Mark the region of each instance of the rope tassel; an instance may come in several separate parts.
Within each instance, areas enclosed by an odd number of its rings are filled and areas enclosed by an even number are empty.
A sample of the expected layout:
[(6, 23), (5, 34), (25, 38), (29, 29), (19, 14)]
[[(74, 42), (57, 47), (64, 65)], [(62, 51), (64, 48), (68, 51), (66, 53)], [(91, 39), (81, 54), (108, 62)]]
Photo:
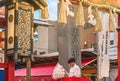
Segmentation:
[(96, 14), (95, 12), (96, 20), (96, 24), (95, 29), (96, 33), (97, 31), (101, 31), (103, 28), (102, 27), (102, 23), (100, 17), (99, 12), (97, 7), (95, 7)]
[[(50, 18), (49, 17), (48, 5), (47, 7), (43, 8), (41, 13), (41, 17), (44, 19)], [(48, 2), (45, 0), (44, 0), (44, 2)]]
[(115, 26), (113, 14), (111, 8), (109, 11), (110, 15), (109, 16), (109, 31), (111, 32), (115, 32)]
[(63, 0), (61, 0), (60, 4), (60, 8), (58, 16), (58, 21), (59, 23), (63, 23), (66, 24), (67, 22), (67, 5), (65, 1)]
[(77, 11), (75, 17), (76, 26), (83, 27), (85, 23), (84, 13), (83, 4), (82, 6), (82, 1), (79, 1), (79, 3)]

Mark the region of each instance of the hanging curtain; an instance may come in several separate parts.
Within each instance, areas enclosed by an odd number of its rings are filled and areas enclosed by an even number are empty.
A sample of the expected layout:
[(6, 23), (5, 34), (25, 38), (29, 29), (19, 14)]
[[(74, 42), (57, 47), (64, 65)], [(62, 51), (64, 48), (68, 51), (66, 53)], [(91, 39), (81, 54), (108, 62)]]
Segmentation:
[[(41, 12), (41, 16), (44, 20), (45, 19), (49, 18), (49, 15), (48, 6), (46, 7), (44, 7)], [(46, 3), (48, 2), (46, 0), (42, 0)]]
[(84, 12), (83, 5), (82, 4), (82, 0), (79, 0), (79, 4), (77, 10), (75, 17), (76, 26), (83, 27), (85, 23)]
[(99, 12), (97, 7), (95, 7), (95, 10), (96, 14), (95, 12), (96, 22), (95, 31), (98, 32), (96, 31), (101, 31), (103, 29), (102, 26), (102, 22), (101, 21)]
[(60, 3), (59, 9), (58, 20), (59, 23), (63, 23), (66, 24), (67, 22), (67, 5), (65, 1), (63, 0), (61, 0)]
[(110, 13), (109, 18), (109, 32), (115, 32), (115, 28), (114, 17), (112, 11), (112, 9), (110, 9), (109, 12)]

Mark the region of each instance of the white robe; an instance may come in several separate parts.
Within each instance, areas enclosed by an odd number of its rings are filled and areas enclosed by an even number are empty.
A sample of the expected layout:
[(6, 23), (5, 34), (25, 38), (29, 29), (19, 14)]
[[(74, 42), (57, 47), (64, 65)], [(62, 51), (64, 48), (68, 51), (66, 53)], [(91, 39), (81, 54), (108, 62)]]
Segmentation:
[(70, 68), (69, 77), (80, 77), (80, 73), (81, 75), (80, 70), (80, 69), (78, 65), (75, 64), (74, 66)]

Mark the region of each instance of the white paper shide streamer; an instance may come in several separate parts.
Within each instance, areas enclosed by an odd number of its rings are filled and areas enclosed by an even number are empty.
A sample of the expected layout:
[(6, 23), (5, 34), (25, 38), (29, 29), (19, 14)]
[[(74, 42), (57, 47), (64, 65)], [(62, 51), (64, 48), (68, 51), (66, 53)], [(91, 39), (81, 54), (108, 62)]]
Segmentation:
[(58, 62), (53, 72), (52, 77), (52, 78), (56, 80), (56, 79), (60, 79), (64, 77), (65, 75), (65, 68), (64, 70), (63, 66), (61, 66)]
[(91, 4), (88, 8), (88, 20), (89, 18), (88, 23), (89, 23), (93, 25), (94, 27), (96, 24), (96, 20), (93, 14), (92, 13), (92, 6)]

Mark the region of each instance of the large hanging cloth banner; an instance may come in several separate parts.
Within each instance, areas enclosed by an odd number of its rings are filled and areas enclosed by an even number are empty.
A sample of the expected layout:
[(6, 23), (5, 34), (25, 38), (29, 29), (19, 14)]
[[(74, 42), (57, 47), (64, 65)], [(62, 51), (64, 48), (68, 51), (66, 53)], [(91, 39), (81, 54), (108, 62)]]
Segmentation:
[(100, 12), (101, 17), (102, 21), (102, 24), (103, 30), (98, 32), (98, 75), (99, 79), (101, 79), (105, 77), (109, 77), (110, 62), (109, 61), (109, 47), (110, 49), (109, 45), (110, 47), (109, 34), (108, 28), (109, 26), (109, 13), (105, 12)]
[[(44, 20), (45, 19), (49, 18), (49, 14), (48, 7), (49, 6), (45, 7), (42, 9), (41, 16)], [(48, 1), (44, 0), (43, 1), (47, 3), (47, 2)]]
[(82, 4), (82, 0), (79, 0), (79, 3), (78, 8), (76, 12), (75, 17), (76, 26), (83, 27), (85, 23), (84, 12), (83, 5)]
[(67, 2), (66, 4), (65, 0), (60, 0), (60, 3), (59, 10), (60, 8), (58, 16), (58, 21), (59, 23), (63, 23), (66, 24), (67, 22)]

